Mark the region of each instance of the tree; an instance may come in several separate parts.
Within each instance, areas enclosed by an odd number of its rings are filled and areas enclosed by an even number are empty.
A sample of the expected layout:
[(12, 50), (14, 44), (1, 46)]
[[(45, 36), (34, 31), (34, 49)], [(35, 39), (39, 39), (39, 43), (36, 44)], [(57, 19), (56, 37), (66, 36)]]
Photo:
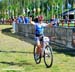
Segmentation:
[[(54, 14), (57, 15), (62, 13), (62, 6), (64, 5), (65, 6), (66, 3), (67, 3), (67, 1), (69, 1), (70, 4), (73, 5), (73, 0), (3, 0), (0, 2), (0, 10), (2, 12), (2, 15), (5, 15), (5, 12), (7, 12), (8, 13), (9, 12), (9, 17), (11, 17), (13, 15), (13, 16), (17, 16), (23, 14), (23, 11), (26, 10), (28, 8), (30, 10), (31, 13), (34, 8), (37, 10), (38, 10), (38, 8), (40, 8), (40, 12), (36, 11), (35, 15), (39, 15), (41, 13), (46, 16), (47, 18), (48, 16), (51, 17)], [(64, 11), (67, 9), (64, 9)], [(28, 13), (25, 14), (28, 15)], [(63, 4), (63, 2), (65, 3)], [(48, 9), (50, 9), (48, 10)], [(65, 2), (64, 1), (65, 1)]]

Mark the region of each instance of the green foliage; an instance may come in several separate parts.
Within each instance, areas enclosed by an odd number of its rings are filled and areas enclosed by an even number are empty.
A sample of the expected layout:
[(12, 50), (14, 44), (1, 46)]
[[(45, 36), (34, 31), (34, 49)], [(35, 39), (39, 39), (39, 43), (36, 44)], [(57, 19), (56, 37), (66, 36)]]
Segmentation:
[(0, 10), (2, 10), (2, 3), (0, 1)]
[[(42, 13), (43, 15), (48, 16), (45, 18), (48, 18), (52, 16), (54, 13), (56, 15), (63, 13), (62, 12), (62, 5), (66, 6), (65, 5), (67, 0), (2, 0), (0, 3), (0, 11), (3, 10), (1, 11), (5, 10), (3, 11), (10, 10), (11, 10), (11, 13), (8, 15), (12, 16), (11, 15), (17, 16), (21, 14), (23, 14), (23, 9), (29, 8), (31, 13), (34, 11), (32, 11), (35, 7), (36, 9), (36, 13), (32, 15), (36, 15), (35, 16)], [(39, 13), (37, 12), (37, 8), (40, 8), (41, 10), (41, 12)], [(68, 1), (72, 4), (73, 7), (73, 0)], [(47, 6), (47, 5), (50, 7), (50, 11), (46, 10), (48, 9)], [(57, 7), (58, 4), (58, 9)], [(65, 12), (65, 7), (64, 10)], [(13, 13), (14, 10), (14, 15)], [(64, 3), (63, 4), (63, 2), (64, 2)], [(27, 15), (27, 14), (26, 13), (26, 15)], [(52, 14), (52, 13), (53, 13), (53, 14)]]
[(0, 13), (0, 19), (3, 17)]

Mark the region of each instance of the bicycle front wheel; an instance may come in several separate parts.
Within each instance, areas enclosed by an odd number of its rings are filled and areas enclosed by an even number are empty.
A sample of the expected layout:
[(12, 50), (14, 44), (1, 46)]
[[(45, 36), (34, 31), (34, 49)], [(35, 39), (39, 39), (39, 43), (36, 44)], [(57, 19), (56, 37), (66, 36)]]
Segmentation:
[(52, 48), (52, 47), (48, 45), (45, 47), (44, 54), (44, 62), (47, 68), (51, 67), (53, 63), (53, 59)]

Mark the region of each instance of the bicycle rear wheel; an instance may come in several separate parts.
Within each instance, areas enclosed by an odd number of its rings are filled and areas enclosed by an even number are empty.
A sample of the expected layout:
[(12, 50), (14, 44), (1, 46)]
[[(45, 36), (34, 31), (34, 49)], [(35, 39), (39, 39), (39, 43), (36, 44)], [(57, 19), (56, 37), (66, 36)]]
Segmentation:
[(41, 53), (37, 59), (36, 57), (37, 53), (36, 55), (37, 49), (37, 45), (34, 45), (34, 59), (37, 65), (38, 64), (41, 62)]
[(52, 47), (48, 45), (45, 47), (44, 54), (44, 62), (47, 68), (51, 67), (53, 63), (53, 59), (52, 48)]

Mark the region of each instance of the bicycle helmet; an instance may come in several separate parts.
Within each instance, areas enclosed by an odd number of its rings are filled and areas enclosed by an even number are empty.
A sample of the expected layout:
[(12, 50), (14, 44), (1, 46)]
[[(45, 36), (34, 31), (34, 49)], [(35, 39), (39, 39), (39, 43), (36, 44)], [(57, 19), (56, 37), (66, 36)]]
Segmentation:
[(40, 15), (39, 17), (38, 15), (38, 20), (41, 21), (44, 19), (42, 15)]

